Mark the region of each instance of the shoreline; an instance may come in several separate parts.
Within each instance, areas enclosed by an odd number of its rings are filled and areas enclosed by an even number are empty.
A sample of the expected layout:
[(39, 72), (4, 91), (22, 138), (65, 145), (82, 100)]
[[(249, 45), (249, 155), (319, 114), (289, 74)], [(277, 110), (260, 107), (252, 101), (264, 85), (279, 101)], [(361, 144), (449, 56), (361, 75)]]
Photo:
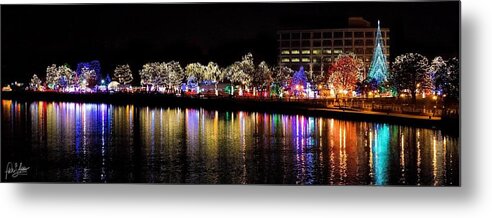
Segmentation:
[(311, 116), (334, 118), (345, 120), (349, 120), (373, 122), (382, 122), (421, 127), (446, 129), (452, 132), (459, 132), (459, 119), (441, 119), (441, 117), (432, 117), (420, 115), (416, 115), (397, 113), (391, 113), (362, 110), (330, 108), (323, 107), (323, 105), (304, 101), (288, 101), (273, 99), (230, 98), (229, 97), (209, 98), (187, 97), (179, 97), (172, 95), (145, 93), (100, 93), (80, 94), (48, 92), (2, 92), (2, 99), (25, 101), (59, 101), (89, 103), (104, 103), (120, 105), (123, 104), (132, 104), (146, 106), (158, 106), (177, 107), (200, 108), (227, 111), (249, 111), (288, 114), (300, 114)]

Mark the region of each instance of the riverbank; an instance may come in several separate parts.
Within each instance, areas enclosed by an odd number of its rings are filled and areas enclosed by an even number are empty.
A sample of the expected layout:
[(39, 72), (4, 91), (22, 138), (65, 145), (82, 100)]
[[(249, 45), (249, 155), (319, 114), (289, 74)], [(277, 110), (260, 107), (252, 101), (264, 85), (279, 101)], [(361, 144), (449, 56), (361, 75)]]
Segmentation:
[(237, 111), (251, 111), (275, 113), (290, 114), (301, 114), (311, 116), (316, 116), (331, 117), (339, 119), (376, 122), (383, 122), (431, 128), (445, 128), (454, 131), (459, 131), (459, 119), (450, 119), (425, 115), (375, 111), (364, 110), (353, 108), (338, 108), (326, 106), (326, 100), (295, 100), (244, 98), (226, 97), (211, 97), (207, 98), (189, 97), (179, 97), (172, 95), (141, 93), (101, 93), (81, 94), (48, 92), (2, 92), (2, 99), (9, 99), (23, 101), (57, 101), (76, 102), (99, 103), (122, 104), (132, 104), (146, 106), (156, 106), (202, 108), (214, 110)]

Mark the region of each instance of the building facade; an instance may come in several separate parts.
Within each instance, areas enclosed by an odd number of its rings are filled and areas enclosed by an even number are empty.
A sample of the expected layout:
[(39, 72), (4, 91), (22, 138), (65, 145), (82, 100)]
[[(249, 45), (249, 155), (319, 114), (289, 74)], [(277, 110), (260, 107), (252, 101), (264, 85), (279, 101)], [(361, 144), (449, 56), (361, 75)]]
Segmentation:
[[(337, 29), (319, 29), (297, 30), (282, 30), (277, 32), (279, 52), (278, 63), (281, 66), (286, 66), (296, 70), (301, 66), (317, 75), (325, 75), (329, 66), (336, 58), (341, 53), (353, 52), (355, 55), (363, 60), (365, 67), (362, 77), (366, 78), (376, 42), (377, 27), (371, 27), (369, 22), (359, 17), (351, 17), (349, 20), (349, 27)], [(383, 45), (383, 53), (389, 58), (390, 31), (389, 28), (380, 28)]]

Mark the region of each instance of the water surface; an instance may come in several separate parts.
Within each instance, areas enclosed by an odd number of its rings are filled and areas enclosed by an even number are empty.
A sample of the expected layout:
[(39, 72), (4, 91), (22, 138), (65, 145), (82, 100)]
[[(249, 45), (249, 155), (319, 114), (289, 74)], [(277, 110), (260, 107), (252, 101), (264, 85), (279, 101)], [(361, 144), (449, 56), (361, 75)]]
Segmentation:
[(434, 186), (459, 185), (459, 149), (457, 137), (446, 135), (439, 129), (428, 129), (380, 123), (345, 121), (339, 119), (254, 112), (211, 111), (202, 109), (182, 108), (161, 108), (140, 106), (57, 102), (25, 102), (2, 100), (2, 173), (7, 162), (20, 162), (30, 167), (28, 175), (10, 178), (6, 181), (57, 182), (136, 183), (240, 184), (316, 184), (339, 185), (417, 185)]

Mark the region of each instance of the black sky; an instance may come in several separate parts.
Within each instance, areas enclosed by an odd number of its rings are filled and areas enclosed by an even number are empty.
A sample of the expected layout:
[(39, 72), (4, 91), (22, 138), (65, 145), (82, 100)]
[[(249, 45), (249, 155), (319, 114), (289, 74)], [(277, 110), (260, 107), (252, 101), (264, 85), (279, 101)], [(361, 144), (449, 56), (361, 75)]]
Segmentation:
[(352, 2), (348, 3), (334, 2), (323, 3), (285, 3), (173, 4), (88, 5), (1, 5), (1, 75), (3, 84), (14, 80), (27, 81), (34, 72), (44, 77), (46, 67), (53, 63), (60, 65), (67, 63), (73, 68), (81, 61), (100, 60), (104, 74), (110, 73), (117, 64), (129, 63), (135, 74), (145, 62), (178, 60), (182, 65), (197, 61), (204, 63), (213, 60), (224, 66), (238, 59), (247, 52), (252, 52), (256, 60), (264, 60), (275, 65), (277, 58), (276, 30), (285, 29), (322, 28), (346, 27), (348, 16), (362, 16), (374, 25), (379, 18), (383, 27), (390, 27), (392, 60), (395, 55), (407, 52), (420, 52), (430, 59), (438, 55), (450, 57), (459, 55), (459, 2), (364, 2)]

